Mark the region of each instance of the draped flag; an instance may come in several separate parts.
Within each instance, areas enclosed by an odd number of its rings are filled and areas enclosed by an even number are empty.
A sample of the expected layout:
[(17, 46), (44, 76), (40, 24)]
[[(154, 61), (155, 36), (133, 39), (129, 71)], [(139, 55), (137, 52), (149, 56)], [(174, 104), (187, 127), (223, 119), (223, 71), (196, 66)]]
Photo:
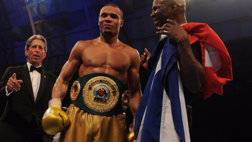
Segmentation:
[(225, 84), (233, 79), (232, 70), (232, 65), (230, 56), (225, 45), (218, 35), (217, 34), (209, 25), (205, 23), (200, 23), (193, 22), (189, 23), (186, 23), (181, 26), (186, 30), (189, 35), (189, 40), (191, 45), (196, 42), (199, 42), (200, 44), (202, 59), (202, 64), (205, 68), (205, 79), (204, 86), (202, 90), (203, 94), (202, 93), (202, 97), (206, 99), (215, 93), (220, 95), (223, 94), (223, 87)]
[(149, 79), (144, 91), (144, 95), (143, 97), (136, 116), (135, 127), (135, 133), (137, 136), (137, 142), (165, 142), (188, 142), (190, 141), (188, 125), (185, 105), (184, 96), (179, 94), (181, 89), (180, 80), (178, 71), (177, 60), (177, 47), (171, 44), (168, 39), (163, 48), (159, 61), (156, 66), (152, 71)]
[[(154, 56), (159, 57), (158, 62), (154, 59), (156, 64), (152, 70), (149, 79), (145, 88), (144, 93), (135, 118), (135, 133), (138, 142), (190, 142), (189, 130), (188, 126), (186, 110), (184, 96), (179, 74), (177, 62), (177, 48), (167, 40), (166, 41), (165, 45), (160, 48), (160, 52), (154, 54)], [(223, 42), (215, 32), (205, 23), (196, 23), (186, 23), (181, 26), (189, 33), (189, 41), (191, 45), (197, 42), (199, 43), (201, 54), (202, 64), (205, 70), (205, 81), (202, 90), (202, 97), (206, 99), (215, 93), (218, 94), (223, 94), (223, 86), (229, 81), (233, 80), (231, 59), (227, 50)]]

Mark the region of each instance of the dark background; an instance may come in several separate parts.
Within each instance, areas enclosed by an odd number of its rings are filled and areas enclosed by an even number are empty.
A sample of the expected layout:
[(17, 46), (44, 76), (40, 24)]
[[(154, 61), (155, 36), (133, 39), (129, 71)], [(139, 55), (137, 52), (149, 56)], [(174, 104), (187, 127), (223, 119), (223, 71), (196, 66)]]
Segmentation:
[[(34, 31), (38, 34), (44, 35), (48, 40), (49, 49), (45, 63), (46, 68), (57, 75), (61, 69), (67, 58), (71, 49), (76, 41), (94, 38), (98, 36), (98, 32), (97, 20), (99, 9), (105, 4), (111, 2), (117, 3), (123, 10), (125, 14), (125, 23), (120, 34), (120, 39), (142, 52), (144, 48), (148, 48), (152, 52), (158, 41), (157, 35), (155, 35), (153, 23), (150, 16), (152, 0), (0, 0), (0, 75), (1, 77), (6, 67), (25, 63), (24, 52), (24, 45), (26, 40)], [(206, 22), (216, 31), (226, 44), (232, 59), (233, 65), (234, 80), (224, 87), (224, 96), (219, 96), (215, 95), (203, 102), (199, 102), (196, 109), (197, 113), (193, 120), (197, 129), (194, 133), (202, 142), (238, 142), (247, 141), (252, 138), (250, 135), (252, 124), (250, 114), (252, 111), (252, 103), (250, 103), (251, 98), (252, 80), (250, 73), (252, 73), (252, 66), (251, 62), (252, 50), (251, 46), (252, 36), (252, 0), (190, 0), (188, 6), (188, 21)], [(30, 12), (30, 21), (28, 14)]]

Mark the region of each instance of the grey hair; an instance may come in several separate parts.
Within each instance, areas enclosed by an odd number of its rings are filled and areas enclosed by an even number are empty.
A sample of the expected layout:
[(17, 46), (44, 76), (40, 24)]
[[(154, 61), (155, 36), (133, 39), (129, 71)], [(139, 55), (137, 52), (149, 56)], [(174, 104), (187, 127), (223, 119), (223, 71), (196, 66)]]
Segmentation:
[(37, 39), (43, 41), (45, 44), (45, 52), (47, 52), (47, 41), (45, 37), (41, 35), (37, 34), (39, 35), (33, 35), (29, 38), (28, 39), (26, 42), (25, 49), (25, 51), (30, 47), (33, 40)]

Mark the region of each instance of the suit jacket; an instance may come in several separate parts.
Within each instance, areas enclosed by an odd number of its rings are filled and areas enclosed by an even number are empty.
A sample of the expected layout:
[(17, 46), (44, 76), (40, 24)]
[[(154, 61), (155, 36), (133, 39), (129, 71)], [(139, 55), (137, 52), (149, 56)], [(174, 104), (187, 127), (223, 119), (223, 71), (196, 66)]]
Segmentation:
[[(39, 88), (36, 100), (34, 102), (34, 97), (32, 89), (31, 81), (28, 68), (26, 64), (22, 66), (11, 67), (7, 68), (2, 78), (1, 82), (3, 82), (3, 86), (0, 90), (0, 95), (6, 100), (6, 104), (2, 115), (0, 119), (0, 131), (4, 129), (14, 129), (16, 134), (25, 135), (35, 131), (43, 133), (41, 127), (41, 119), (45, 111), (48, 107), (48, 102), (51, 97), (51, 91), (55, 81), (56, 77), (48, 72), (43, 71), (41, 74), (41, 79)], [(17, 79), (23, 80), (20, 91), (14, 92), (7, 97), (5, 94), (5, 87), (7, 82), (9, 78), (13, 73), (17, 73), (16, 74)], [(15, 134), (8, 134), (12, 132), (6, 132), (2, 131), (4, 132), (0, 132), (0, 141), (7, 135), (12, 135), (12, 137), (15, 137)], [(6, 137), (4, 140), (6, 141)]]

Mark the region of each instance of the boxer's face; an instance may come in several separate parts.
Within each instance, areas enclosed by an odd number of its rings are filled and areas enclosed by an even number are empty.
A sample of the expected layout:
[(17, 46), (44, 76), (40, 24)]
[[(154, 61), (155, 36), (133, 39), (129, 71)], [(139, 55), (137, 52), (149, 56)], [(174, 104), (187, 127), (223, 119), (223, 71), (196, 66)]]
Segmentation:
[(100, 29), (101, 34), (102, 33), (109, 33), (113, 35), (117, 35), (119, 33), (121, 26), (122, 28), (123, 22), (122, 17), (122, 13), (119, 8), (111, 6), (106, 6), (102, 8), (100, 12), (98, 24)]
[(42, 40), (36, 39), (34, 39), (31, 43), (31, 45), (26, 49), (25, 54), (27, 58), (28, 62), (29, 62), (34, 65), (41, 65), (46, 56), (45, 45), (45, 44)]

